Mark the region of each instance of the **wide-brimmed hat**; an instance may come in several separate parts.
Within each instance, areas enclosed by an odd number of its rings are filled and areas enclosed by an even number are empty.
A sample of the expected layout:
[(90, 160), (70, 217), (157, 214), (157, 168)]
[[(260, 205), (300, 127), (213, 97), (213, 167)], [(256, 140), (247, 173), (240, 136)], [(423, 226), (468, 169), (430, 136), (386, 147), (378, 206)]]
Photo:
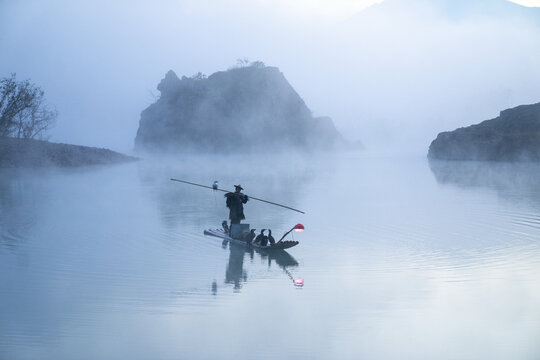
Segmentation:
[(238, 188), (240, 188), (240, 190), (245, 190), (240, 186), (242, 185), (234, 185), (235, 189)]

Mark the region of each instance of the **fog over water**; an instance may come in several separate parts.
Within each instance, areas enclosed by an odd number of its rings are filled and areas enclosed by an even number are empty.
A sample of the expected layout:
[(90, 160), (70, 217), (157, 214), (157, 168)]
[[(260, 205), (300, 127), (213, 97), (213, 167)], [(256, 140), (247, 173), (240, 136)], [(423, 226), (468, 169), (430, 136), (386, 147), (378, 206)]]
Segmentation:
[[(364, 152), (321, 157), (316, 161), (299, 157), (192, 157), (159, 163), (147, 161), (120, 166), (73, 170), (35, 170), (3, 171), (0, 181), (0, 319), (0, 359), (183, 358), (251, 359), (256, 358), (344, 359), (373, 358), (403, 359), (508, 358), (533, 359), (540, 355), (538, 344), (540, 313), (540, 191), (536, 183), (538, 167), (480, 164), (429, 163), (425, 160), (380, 158)], [(254, 228), (271, 228), (277, 236), (301, 221), (307, 230), (294, 236), (301, 244), (284, 252), (270, 256), (225, 244), (219, 239), (202, 235), (205, 228), (216, 228), (227, 215), (223, 194), (167, 180), (172, 176), (209, 184), (217, 178), (225, 189), (241, 180), (245, 192), (307, 211), (304, 215), (251, 200), (245, 205), (247, 221)], [(296, 288), (290, 278), (304, 278), (304, 288)]]
[[(330, 116), (345, 138), (363, 142), (366, 151), (293, 153), (285, 147), (267, 154), (141, 154), (140, 161), (111, 166), (0, 169), (0, 360), (57, 359), (540, 359), (540, 166), (535, 163), (510, 163), (427, 161), (427, 148), (438, 133), (496, 117), (501, 109), (540, 101), (540, 9), (502, 0), (332, 0), (134, 1), (0, 0), (0, 78), (15, 72), (18, 79), (32, 78), (60, 113), (49, 140), (132, 153), (141, 111), (157, 100), (157, 85), (170, 68), (180, 76), (226, 70), (244, 57), (278, 67), (315, 116)], [(288, 236), (301, 243), (285, 251), (268, 252), (247, 249), (203, 234), (204, 229), (217, 229), (228, 216), (223, 193), (175, 182), (170, 177), (210, 186), (215, 179), (227, 191), (240, 182), (247, 194), (305, 211), (304, 215), (251, 199), (245, 206), (246, 222), (254, 229), (271, 229), (276, 239), (299, 222), (307, 230)], [(303, 279), (304, 287), (295, 286), (294, 279)]]

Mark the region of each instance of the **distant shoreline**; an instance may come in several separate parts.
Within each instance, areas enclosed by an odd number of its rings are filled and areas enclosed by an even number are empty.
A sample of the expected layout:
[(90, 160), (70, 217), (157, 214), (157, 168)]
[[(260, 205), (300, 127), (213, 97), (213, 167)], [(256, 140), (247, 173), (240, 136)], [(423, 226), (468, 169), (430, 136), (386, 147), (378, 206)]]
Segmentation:
[(526, 105), (521, 105), (501, 111), (498, 117), (473, 125), (446, 132), (439, 133), (429, 146), (428, 158), (438, 160), (473, 161), (529, 162), (540, 162), (540, 103)]
[(50, 142), (46, 141), (30, 139), (21, 139), (5, 137), (0, 137), (0, 168), (33, 167), (74, 167), (105, 164), (116, 164), (134, 161), (138, 161), (138, 158), (122, 154), (108, 149)]

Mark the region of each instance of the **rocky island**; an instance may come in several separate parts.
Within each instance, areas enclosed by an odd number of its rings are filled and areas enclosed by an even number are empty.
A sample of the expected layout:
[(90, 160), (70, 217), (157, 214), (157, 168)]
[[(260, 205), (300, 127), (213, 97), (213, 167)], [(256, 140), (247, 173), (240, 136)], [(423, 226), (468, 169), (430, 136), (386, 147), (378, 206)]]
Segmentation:
[(450, 132), (441, 132), (430, 145), (428, 155), (429, 159), (454, 160), (503, 161), (540, 161), (540, 103), (529, 105), (523, 105), (500, 112), (499, 117), (476, 124), (468, 127), (460, 128)]
[(107, 149), (56, 143), (32, 139), (22, 139), (6, 137), (0, 137), (0, 168), (21, 167), (48, 167), (52, 166), (61, 167), (69, 167), (104, 164), (114, 164), (136, 160), (136, 158), (118, 153)]
[(264, 66), (259, 61), (251, 65), (218, 72), (206, 77), (200, 74), (189, 78), (184, 76), (180, 80), (172, 70), (168, 72), (157, 87), (161, 94), (158, 100), (143, 111), (135, 140), (136, 151), (163, 152), (188, 151), (233, 153), (237, 152), (274, 152), (288, 149), (311, 150), (329, 150), (347, 147), (348, 144), (338, 132), (329, 117), (313, 117), (312, 113), (278, 68)]

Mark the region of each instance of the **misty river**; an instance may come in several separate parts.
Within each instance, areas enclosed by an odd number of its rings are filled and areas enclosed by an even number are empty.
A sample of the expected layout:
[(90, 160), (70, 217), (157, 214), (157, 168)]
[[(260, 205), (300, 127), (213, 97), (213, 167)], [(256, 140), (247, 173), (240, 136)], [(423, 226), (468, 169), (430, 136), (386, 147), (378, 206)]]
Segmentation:
[[(478, 359), (540, 359), (540, 165), (526, 164), (428, 162), (425, 158), (378, 157), (364, 152), (309, 157), (297, 156), (186, 156), (160, 161), (149, 159), (117, 166), (103, 166), (74, 169), (1, 169), (0, 174), (0, 359)], [(210, 186), (215, 179), (227, 191), (240, 182), (245, 193), (306, 211), (305, 215), (252, 200), (245, 205), (246, 221), (255, 229), (271, 228), (276, 239), (298, 222), (307, 230), (293, 235), (300, 245), (275, 254), (252, 251), (203, 235), (204, 229), (219, 228), (228, 215), (223, 193), (169, 181), (172, 177)], [(304, 287), (294, 286), (293, 279), (304, 279)]]

